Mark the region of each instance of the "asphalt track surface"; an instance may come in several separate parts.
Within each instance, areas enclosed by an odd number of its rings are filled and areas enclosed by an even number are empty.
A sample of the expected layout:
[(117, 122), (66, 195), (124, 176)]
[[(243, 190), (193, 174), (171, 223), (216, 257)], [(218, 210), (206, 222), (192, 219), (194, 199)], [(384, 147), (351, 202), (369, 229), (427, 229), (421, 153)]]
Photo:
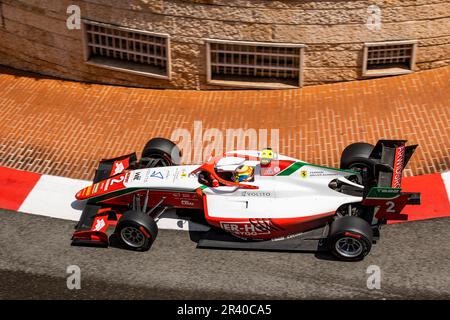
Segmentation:
[[(168, 230), (161, 230), (151, 250), (143, 253), (132, 252), (117, 248), (70, 247), (70, 238), (75, 222), (0, 210), (0, 299), (213, 299), (444, 299), (450, 299), (450, 218), (437, 219), (385, 226), (382, 231), (382, 241), (373, 248), (371, 253), (364, 261), (355, 263), (335, 261), (330, 256), (306, 253), (268, 252), (197, 249), (188, 232)], [(66, 268), (70, 265), (78, 265), (81, 270), (81, 290), (68, 290), (66, 284)], [(372, 264), (381, 268), (381, 289), (368, 289), (366, 284), (368, 279), (367, 268)]]

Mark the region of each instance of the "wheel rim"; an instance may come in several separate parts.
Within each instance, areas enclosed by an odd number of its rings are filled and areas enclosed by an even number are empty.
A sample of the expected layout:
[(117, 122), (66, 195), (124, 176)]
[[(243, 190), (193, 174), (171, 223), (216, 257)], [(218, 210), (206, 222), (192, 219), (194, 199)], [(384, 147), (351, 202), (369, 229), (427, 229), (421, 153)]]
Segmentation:
[(138, 229), (134, 227), (129, 226), (122, 229), (120, 233), (121, 235), (122, 240), (128, 245), (132, 247), (137, 248), (142, 247), (144, 244), (146, 239), (143, 233)]
[(348, 258), (354, 258), (358, 256), (362, 253), (363, 249), (363, 246), (360, 240), (354, 238), (348, 237), (343, 237), (336, 242), (335, 247), (336, 251), (341, 255)]

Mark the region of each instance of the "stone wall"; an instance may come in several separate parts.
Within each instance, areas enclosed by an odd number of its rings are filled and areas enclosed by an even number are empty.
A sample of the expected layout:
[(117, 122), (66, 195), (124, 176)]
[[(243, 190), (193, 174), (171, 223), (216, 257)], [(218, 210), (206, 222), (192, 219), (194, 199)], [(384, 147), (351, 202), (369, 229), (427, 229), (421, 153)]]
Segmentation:
[[(419, 40), (415, 70), (421, 70), (448, 65), (450, 60), (450, 1), (438, 0), (288, 0), (274, 1), (252, 0), (74, 0), (1, 0), (3, 24), (0, 24), (0, 64), (68, 79), (145, 87), (191, 89), (220, 89), (224, 87), (206, 85), (206, 73), (205, 38), (273, 42), (285, 42), (306, 44), (303, 76), (305, 85), (352, 80), (361, 78), (363, 42), (402, 40)], [(105, 69), (84, 63), (83, 56), (82, 34), (80, 30), (68, 30), (66, 26), (67, 7), (72, 4), (80, 5), (83, 18), (139, 29), (171, 34), (172, 80), (158, 79)], [(369, 5), (377, 4), (382, 10), (382, 30), (369, 30), (366, 25)]]

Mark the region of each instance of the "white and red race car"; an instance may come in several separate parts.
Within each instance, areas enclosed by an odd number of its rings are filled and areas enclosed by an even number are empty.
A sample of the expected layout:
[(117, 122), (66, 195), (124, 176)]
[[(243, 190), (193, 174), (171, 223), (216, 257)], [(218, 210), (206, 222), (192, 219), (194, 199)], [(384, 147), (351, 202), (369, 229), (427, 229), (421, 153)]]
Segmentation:
[[(157, 221), (166, 209), (175, 208), (184, 214), (189, 213), (211, 227), (210, 231), (199, 236), (198, 247), (269, 250), (304, 251), (329, 250), (340, 260), (359, 260), (368, 254), (373, 244), (379, 237), (380, 226), (390, 219), (408, 219), (401, 211), (408, 204), (420, 204), (420, 194), (401, 192), (402, 171), (417, 146), (405, 146), (405, 140), (380, 140), (375, 146), (365, 143), (354, 143), (345, 148), (341, 157), (341, 168), (332, 168), (308, 163), (286, 156), (280, 155), (269, 148), (259, 151), (244, 150), (227, 152), (222, 157), (212, 157), (202, 165), (179, 165), (180, 152), (175, 143), (162, 138), (154, 138), (147, 143), (138, 162), (135, 153), (100, 162), (92, 185), (81, 190), (76, 195), (77, 200), (87, 202), (72, 238), (72, 245), (95, 245), (108, 246), (113, 237), (125, 248), (141, 251), (149, 250), (158, 233)], [(237, 182), (233, 179), (236, 168), (243, 165), (253, 168), (253, 176), (250, 181)]]

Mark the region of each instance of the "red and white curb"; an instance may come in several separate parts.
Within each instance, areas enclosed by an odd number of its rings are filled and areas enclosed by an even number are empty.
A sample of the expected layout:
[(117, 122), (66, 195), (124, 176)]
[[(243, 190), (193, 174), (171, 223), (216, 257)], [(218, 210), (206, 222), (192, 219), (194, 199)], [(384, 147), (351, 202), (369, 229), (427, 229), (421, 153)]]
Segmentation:
[[(76, 192), (92, 183), (91, 181), (78, 180), (62, 177), (48, 175), (44, 175), (23, 171), (2, 167), (0, 167), (0, 208), (9, 210), (67, 220), (78, 221), (83, 208), (80, 201), (76, 201), (75, 196)], [(172, 210), (165, 213), (158, 222), (158, 227), (162, 229), (168, 229), (189, 231), (208, 231), (209, 227), (184, 219), (179, 219)]]
[[(78, 221), (83, 209), (74, 197), (77, 191), (91, 184), (91, 181), (79, 180), (55, 176), (44, 175), (7, 168), (0, 166), (0, 208), (32, 214), (74, 221)], [(431, 174), (404, 178), (402, 184), (403, 191), (421, 192), (421, 206), (408, 206), (404, 209), (404, 213), (408, 214), (408, 221), (420, 220), (443, 217), (450, 217), (450, 171), (442, 174)], [(173, 211), (168, 211), (158, 222), (158, 226), (162, 229), (205, 231), (209, 228), (200, 224), (178, 218)]]
[(408, 221), (421, 220), (444, 217), (450, 217), (450, 170), (449, 172), (407, 177), (402, 180), (402, 191), (409, 192), (421, 192), (421, 205), (406, 206), (402, 212), (403, 213), (408, 214)]

